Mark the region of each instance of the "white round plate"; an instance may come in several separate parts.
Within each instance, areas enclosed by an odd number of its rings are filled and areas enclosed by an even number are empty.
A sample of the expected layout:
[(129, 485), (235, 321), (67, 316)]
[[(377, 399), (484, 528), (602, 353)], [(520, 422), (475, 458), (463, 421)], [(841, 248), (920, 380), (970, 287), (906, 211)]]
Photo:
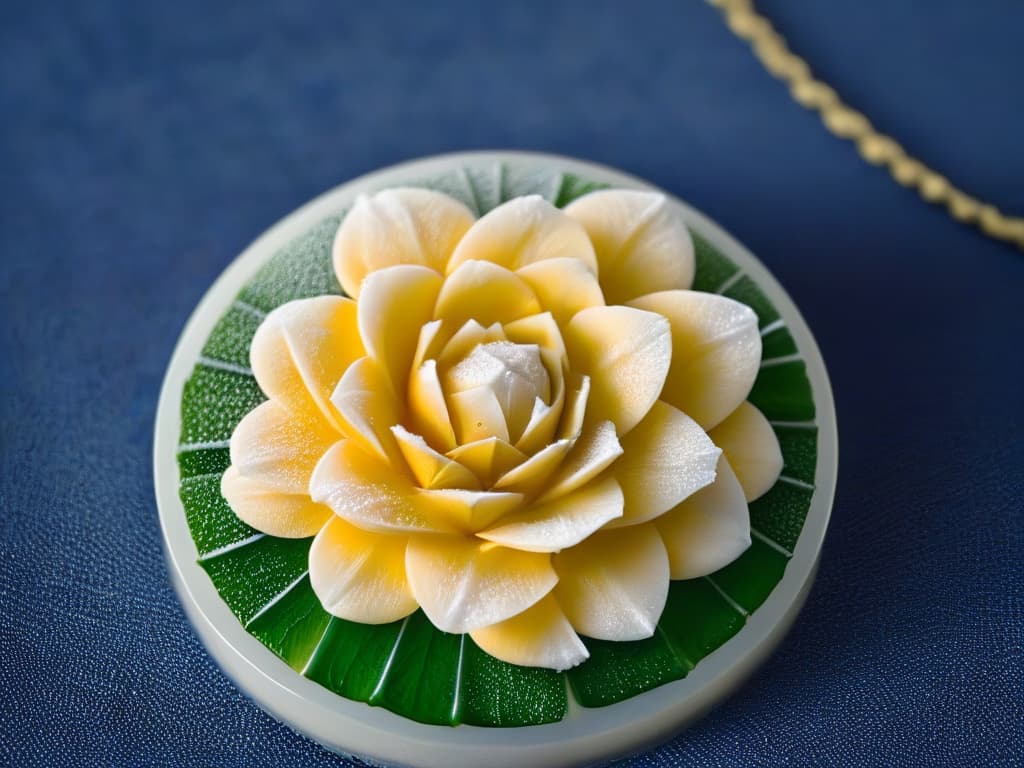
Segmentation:
[(752, 278), (777, 308), (805, 360), (815, 402), (819, 445), (814, 491), (808, 515), (781, 582), (736, 635), (698, 663), (685, 678), (604, 708), (585, 709), (571, 701), (566, 719), (556, 723), (516, 728), (426, 726), (377, 707), (345, 699), (294, 671), (240, 625), (197, 562), (197, 554), (178, 494), (179, 476), (176, 453), (181, 425), (182, 390), (208, 335), (238, 292), (275, 251), (324, 219), (347, 208), (358, 193), (471, 166), (552, 167), (617, 187), (651, 189), (652, 185), (612, 169), (559, 156), (512, 152), (476, 152), (453, 154), (413, 161), (372, 173), (331, 190), (278, 222), (241, 254), (210, 288), (186, 325), (170, 361), (159, 400), (154, 439), (154, 484), (171, 576), (186, 612), (209, 652), (239, 687), (271, 714), (330, 749), (386, 765), (426, 768), (506, 768), (584, 765), (620, 757), (664, 741), (727, 695), (771, 652), (793, 622), (811, 586), (833, 502), (837, 467), (837, 438), (833, 400), (826, 370), (812, 335), (791, 300), (765, 267), (744, 247), (713, 222), (683, 202), (675, 201), (689, 223)]

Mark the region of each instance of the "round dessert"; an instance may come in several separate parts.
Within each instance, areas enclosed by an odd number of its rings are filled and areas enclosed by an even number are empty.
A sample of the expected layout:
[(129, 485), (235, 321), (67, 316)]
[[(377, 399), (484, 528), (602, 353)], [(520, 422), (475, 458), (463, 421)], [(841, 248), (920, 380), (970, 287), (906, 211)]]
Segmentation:
[(711, 705), (763, 658), (792, 621), (812, 581), (835, 485), (835, 424), (827, 377), (812, 338), (788, 298), (757, 261), (704, 217), (640, 181), (578, 161), (537, 155), (476, 153), (425, 160), (370, 175), (331, 192), (279, 223), (243, 254), (210, 290), (183, 333), (162, 391), (155, 440), (156, 489), (172, 573), (188, 613), (216, 659), (267, 710), (331, 748), (396, 765), (564, 765), (611, 758), (660, 740)]

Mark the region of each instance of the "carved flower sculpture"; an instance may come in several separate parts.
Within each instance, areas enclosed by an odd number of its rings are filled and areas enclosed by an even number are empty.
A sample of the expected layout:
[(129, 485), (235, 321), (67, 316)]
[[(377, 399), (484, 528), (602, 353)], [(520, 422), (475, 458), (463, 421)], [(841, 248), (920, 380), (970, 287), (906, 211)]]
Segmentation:
[(636, 191), (594, 191), (561, 211), (537, 196), (515, 198), (477, 220), (463, 204), (439, 192), (401, 187), (359, 199), (338, 229), (333, 252), (335, 272), (349, 298), (326, 296), (290, 302), (268, 315), (251, 342), (251, 367), (268, 400), (244, 417), (231, 438), (231, 466), (223, 476), (222, 492), (240, 518), (268, 535), (314, 538), (308, 558), (311, 584), (327, 612), (356, 622), (385, 624), (419, 609), (443, 632), (468, 633), (485, 652), (514, 664), (567, 669), (589, 656), (580, 635), (623, 642), (652, 636), (666, 601), (670, 580), (707, 575), (737, 558), (751, 543), (747, 503), (773, 486), (783, 463), (775, 435), (760, 411), (745, 401), (760, 367), (761, 341), (754, 311), (719, 295), (688, 291), (694, 271), (693, 243), (679, 215), (662, 195)]

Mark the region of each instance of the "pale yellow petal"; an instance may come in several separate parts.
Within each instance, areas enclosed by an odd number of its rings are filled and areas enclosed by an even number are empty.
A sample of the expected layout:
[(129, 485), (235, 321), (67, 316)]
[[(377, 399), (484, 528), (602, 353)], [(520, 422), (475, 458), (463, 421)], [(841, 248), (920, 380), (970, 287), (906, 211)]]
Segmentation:
[[(549, 389), (545, 391), (538, 389), (538, 393), (547, 402), (553, 402), (563, 396), (566, 386), (566, 377), (569, 372), (567, 355), (555, 350), (541, 346), (537, 346), (544, 371), (546, 372), (549, 383)], [(531, 349), (536, 345), (530, 345)]]
[(409, 415), (414, 429), (420, 434), (438, 451), (448, 451), (456, 445), (456, 437), (437, 371), (437, 364), (435, 360), (427, 360), (411, 375), (408, 391), (408, 401)]
[(236, 467), (230, 466), (221, 479), (221, 492), (234, 512), (244, 522), (262, 532), (272, 536), (288, 538), (302, 538), (314, 535), (333, 514), (329, 508), (313, 502), (307, 493), (285, 493), (254, 479), (241, 476)]
[(444, 345), (446, 338), (443, 321), (435, 320), (422, 325), (417, 340), (417, 344), (411, 366), (412, 370), (419, 369), (427, 359), (436, 359)]
[(609, 526), (633, 525), (653, 519), (673, 508), (687, 497), (713, 482), (721, 451), (695, 421), (674, 407), (658, 400), (641, 423), (622, 439), (623, 456), (614, 465), (613, 473), (620, 483), (625, 497), (625, 514)]
[(462, 203), (442, 193), (425, 189), (397, 188), (382, 191), (371, 196), (361, 196), (343, 220), (334, 240), (333, 257), (335, 272), (344, 290), (353, 297), (359, 297), (361, 284), (367, 275), (380, 269), (403, 264), (422, 265), (444, 274), (449, 258), (458, 242), (473, 224), (475, 217)]
[(526, 461), (527, 456), (504, 440), (497, 437), (490, 437), (460, 445), (448, 452), (447, 456), (469, 469), (479, 480), (483, 487), (491, 487), (497, 479), (514, 467)]
[(310, 495), (316, 501), (327, 505), (340, 517), (359, 528), (386, 533), (452, 531), (453, 526), (431, 514), (431, 508), (419, 500), (420, 491), (406, 478), (376, 456), (365, 451), (354, 440), (345, 440), (334, 445), (317, 464), (309, 483)]
[(329, 398), (345, 370), (352, 362), (366, 354), (358, 333), (356, 304), (352, 300), (335, 296), (322, 296), (289, 302), (270, 312), (258, 328), (251, 343), (250, 360), (254, 374), (262, 390), (269, 398), (279, 400), (294, 410), (318, 409), (335, 428), (342, 428)]
[(399, 424), (391, 428), (403, 457), (421, 487), (425, 489), (456, 488), (471, 490), (480, 490), (481, 486), (475, 474), (464, 466), (432, 448), (423, 437), (410, 432)]
[(397, 393), (404, 390), (418, 342), (418, 329), (430, 320), (442, 280), (440, 274), (428, 268), (420, 266), (403, 265), (386, 268), (369, 274), (363, 284), (358, 304), (358, 323), (360, 333), (368, 354), (380, 362), (389, 375)]
[(494, 484), (495, 489), (519, 492), (532, 496), (540, 492), (549, 476), (560, 466), (564, 458), (572, 447), (574, 441), (560, 440), (548, 445), (521, 463), (506, 472)]
[(707, 430), (712, 428), (733, 411), (747, 396), (759, 372), (762, 346), (757, 317), (753, 310), (741, 303), (719, 295), (692, 291), (667, 291), (638, 298), (629, 305), (665, 316), (671, 325), (672, 358), (662, 398), (685, 412)]
[(556, 439), (556, 431), (561, 420), (566, 397), (566, 362), (563, 355), (547, 347), (540, 347), (540, 353), (550, 384), (550, 396), (536, 397), (533, 402), (529, 417), (522, 428), (521, 432), (510, 430), (510, 436), (517, 448), (529, 454), (535, 453)]
[(669, 585), (669, 562), (665, 547), (657, 530), (649, 524), (612, 531), (600, 531), (578, 545), (553, 556), (553, 561), (559, 580), (555, 595), (575, 630), (583, 635), (603, 640), (624, 641), (644, 639), (653, 634), (666, 602)]
[(270, 400), (261, 404), (247, 414), (237, 426), (232, 435), (230, 445), (231, 462), (240, 475), (285, 493), (307, 494), (310, 476), (320, 457), (342, 436), (319, 416), (319, 412), (301, 413), (290, 410), (276, 400)]
[(578, 665), (588, 658), (589, 654), (585, 646), (568, 621), (555, 598), (549, 594), (525, 611), (501, 622), (471, 632), (470, 636), (477, 645), (489, 655), (511, 664), (552, 669), (560, 672)]
[(516, 274), (531, 287), (538, 299), (541, 307), (552, 314), (558, 324), (565, 325), (579, 310), (593, 306), (603, 306), (605, 303), (601, 288), (595, 275), (581, 260), (573, 258), (557, 258), (531, 263), (518, 270)]
[(430, 517), (463, 533), (472, 534), (491, 525), (501, 517), (521, 507), (524, 501), (524, 495), (515, 492), (482, 490), (478, 491), (457, 489), (420, 490), (417, 501), (418, 506), (427, 512)]
[(537, 195), (515, 198), (499, 206), (478, 220), (463, 237), (449, 261), (449, 273), (468, 260), (488, 261), (516, 270), (528, 264), (543, 260), (564, 257), (580, 260), (592, 272), (597, 273), (597, 262), (590, 240), (581, 224)]
[(554, 437), (559, 421), (564, 399), (564, 388), (561, 388), (551, 404), (547, 404), (539, 397), (535, 399), (528, 423), (515, 443), (517, 448), (527, 454), (538, 452), (551, 442)]
[(562, 465), (550, 481), (545, 491), (539, 499), (543, 502), (553, 500), (582, 486), (601, 473), (622, 455), (624, 449), (616, 435), (614, 424), (607, 421), (585, 427)]
[(469, 319), (446, 341), (437, 359), (439, 364), (442, 368), (456, 364), (476, 347), (486, 343), (507, 340), (502, 325), (498, 323), (485, 327), (475, 320)]
[(566, 355), (565, 344), (559, 327), (550, 311), (541, 313), (520, 319), (504, 325), (504, 333), (508, 340), (520, 344), (536, 344), (541, 348), (553, 352), (559, 360), (564, 359)]
[(510, 270), (490, 262), (473, 260), (462, 263), (447, 277), (437, 299), (435, 316), (458, 327), (470, 320), (474, 320), (484, 326), (513, 321), (540, 311), (540, 304), (529, 284)]
[(587, 484), (573, 492), (546, 503), (535, 504), (501, 519), (496, 526), (480, 532), (476, 536), (501, 545), (531, 552), (558, 552), (577, 545), (607, 523), (620, 517), (623, 512), (623, 494), (616, 479), (607, 477)]
[(549, 555), (517, 551), (462, 536), (416, 536), (410, 540), (406, 555), (406, 567), (412, 593), (432, 623), (444, 632), (455, 633), (469, 632), (503, 621), (524, 611), (550, 592), (557, 580)]
[(672, 579), (689, 579), (708, 575), (727, 565), (740, 556), (751, 545), (749, 513), (743, 490), (724, 455), (719, 461), (715, 482), (689, 497), (674, 509), (656, 519), (653, 523), (661, 535), (668, 553)]
[(723, 451), (743, 488), (747, 502), (758, 498), (769, 490), (777, 481), (783, 466), (783, 458), (777, 437), (769, 422), (757, 408), (748, 402), (743, 402), (735, 411), (711, 431), (710, 437)]
[(590, 392), (590, 377), (573, 374), (573, 384), (569, 389), (564, 410), (558, 432), (560, 438), (575, 440), (580, 434), (584, 423)]
[(576, 314), (566, 328), (566, 342), (572, 369), (591, 378), (591, 387), (587, 411), (587, 422), (612, 420), (621, 436), (626, 433), (643, 418), (661, 393), (673, 354), (669, 322), (658, 314), (624, 306), (589, 307)]
[(457, 439), (460, 444), (482, 440), (492, 437), (497, 437), (507, 442), (510, 437), (505, 415), (495, 393), (490, 387), (482, 386), (465, 391), (450, 393), (447, 399), (451, 421)]
[(331, 397), (345, 425), (345, 431), (351, 438), (356, 439), (385, 459), (390, 461), (397, 458), (397, 451), (389, 428), (399, 421), (400, 414), (397, 401), (390, 381), (378, 362), (371, 357), (366, 356), (352, 364), (345, 373)]
[(405, 572), (405, 551), (408, 537), (401, 535), (385, 535), (362, 530), (337, 517), (333, 517), (314, 539), (309, 552), (309, 575), (312, 588), (327, 612), (345, 620), (366, 624), (384, 624), (403, 618), (416, 610), (417, 604), (409, 588)]
[(609, 304), (620, 304), (639, 296), (658, 291), (690, 288), (695, 270), (694, 244), (679, 211), (662, 194), (635, 190), (610, 189), (593, 192), (575, 201), (565, 209), (566, 214), (581, 222), (590, 237), (597, 255), (600, 281)]

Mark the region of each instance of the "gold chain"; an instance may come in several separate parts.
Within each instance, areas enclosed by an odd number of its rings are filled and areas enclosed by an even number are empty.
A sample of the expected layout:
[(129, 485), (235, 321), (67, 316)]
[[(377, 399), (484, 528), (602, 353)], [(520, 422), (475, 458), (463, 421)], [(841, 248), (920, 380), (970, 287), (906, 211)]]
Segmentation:
[(874, 166), (885, 165), (896, 182), (905, 187), (913, 187), (926, 202), (943, 206), (955, 220), (976, 226), (989, 237), (1010, 243), (1024, 250), (1024, 218), (1005, 215), (994, 206), (970, 196), (955, 186), (947, 179), (907, 153), (893, 138), (876, 130), (864, 115), (845, 104), (831, 87), (813, 76), (806, 61), (791, 52), (784, 38), (776, 32), (770, 21), (754, 9), (752, 0), (707, 0), (723, 13), (727, 25), (736, 36), (750, 43), (755, 54), (767, 71), (788, 85), (792, 98), (805, 108), (818, 112), (827, 130), (839, 138), (853, 142), (863, 159)]

